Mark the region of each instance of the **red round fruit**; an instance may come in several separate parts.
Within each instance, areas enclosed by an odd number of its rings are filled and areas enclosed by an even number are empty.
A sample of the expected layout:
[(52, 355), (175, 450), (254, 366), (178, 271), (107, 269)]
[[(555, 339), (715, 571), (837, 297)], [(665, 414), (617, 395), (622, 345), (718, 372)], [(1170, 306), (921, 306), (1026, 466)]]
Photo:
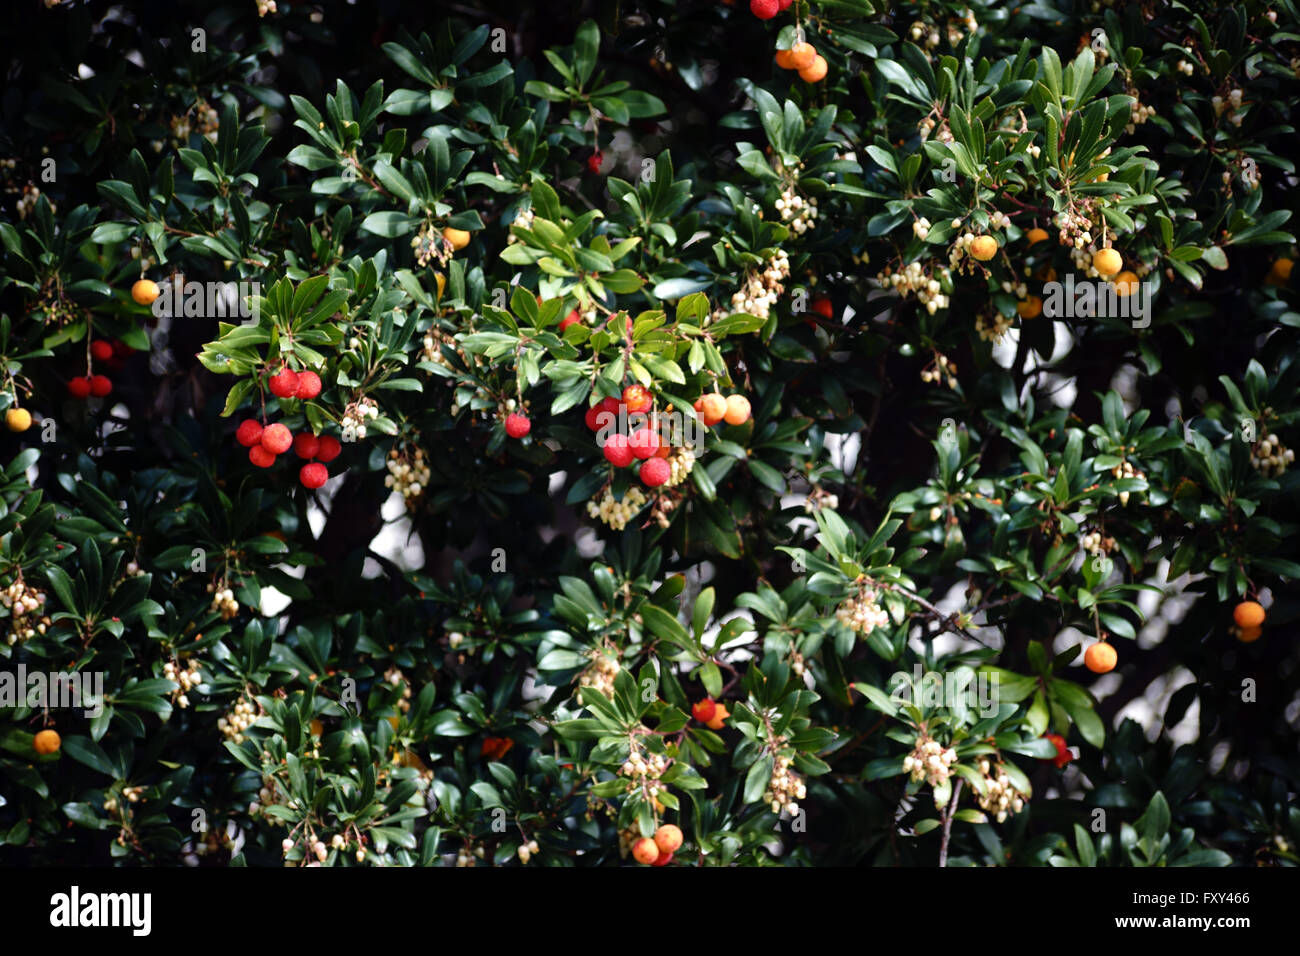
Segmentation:
[(1052, 743), (1056, 751), (1056, 757), (1045, 759), (1051, 759), (1057, 768), (1061, 769), (1074, 759), (1072, 754), (1064, 737), (1055, 733), (1050, 733), (1043, 735), (1047, 740)]
[(329, 476), (326, 467), (322, 464), (314, 462), (303, 466), (300, 471), (300, 482), (309, 489), (316, 489), (322, 487), (327, 481)]
[(779, 0), (779, 7), (780, 11), (784, 11), (788, 9), (792, 4), (794, 0)]
[(607, 438), (602, 449), (606, 459), (616, 467), (625, 467), (631, 463), (634, 456), (627, 437), (616, 432)]
[(519, 439), (529, 434), (531, 427), (531, 423), (527, 416), (518, 413), (514, 413), (507, 416), (505, 423), (505, 429), (507, 434), (512, 438)]
[(273, 394), (280, 398), (292, 398), (296, 396), (299, 383), (299, 375), (286, 367), (269, 379), (269, 387)]
[(259, 444), (251, 447), (249, 450), (249, 459), (252, 464), (260, 468), (267, 468), (274, 464), (277, 456)]
[(648, 459), (655, 455), (660, 446), (659, 437), (653, 429), (648, 427), (643, 427), (632, 432), (627, 441), (628, 446), (634, 455), (640, 459)]
[(650, 865), (654, 867), (660, 867), (668, 865), (673, 860), (673, 852), (665, 853), (661, 851), (659, 856)]
[(90, 380), (90, 391), (93, 396), (98, 397), (105, 397), (112, 392), (112, 382), (107, 376), (101, 375), (93, 375)]
[(263, 430), (263, 426), (255, 420), (250, 419), (241, 423), (236, 432), (236, 440), (242, 445), (249, 448), (259, 445)]
[(649, 458), (642, 463), (639, 472), (639, 476), (643, 483), (650, 487), (659, 487), (666, 483), (671, 476), (671, 467), (665, 459), (655, 458)]
[(833, 316), (833, 306), (831, 301), (828, 297), (822, 296), (818, 296), (813, 299), (812, 304), (812, 311), (830, 320)]
[(69, 393), (76, 399), (83, 400), (89, 396), (91, 391), (91, 381), (89, 376), (71, 379), (68, 383), (67, 388)]
[(322, 387), (322, 381), (319, 375), (312, 371), (302, 371), (298, 376), (296, 395), (297, 399), (313, 399), (321, 393)]
[(277, 455), (285, 452), (293, 445), (293, 437), (288, 427), (280, 423), (275, 423), (265, 427), (260, 440), (261, 446), (271, 453)]
[(599, 173), (603, 159), (603, 155), (600, 150), (596, 150), (587, 160), (587, 165), (590, 172), (594, 174)]
[(585, 416), (585, 423), (590, 430), (597, 431), (607, 427), (612, 428), (616, 423), (620, 405), (619, 400), (612, 398), (606, 398), (588, 410)]
[(341, 453), (342, 447), (340, 442), (335, 438), (331, 436), (320, 436), (319, 441), (318, 450), (315, 457), (322, 463), (327, 463), (335, 459)]
[(109, 342), (102, 340), (96, 340), (91, 343), (90, 348), (91, 353), (94, 359), (98, 361), (107, 361), (113, 357), (114, 352), (113, 347)]
[(304, 432), (295, 436), (293, 446), (295, 454), (299, 457), (305, 459), (312, 459), (318, 454), (320, 447), (320, 438), (309, 432)]
[(672, 446), (665, 444), (661, 444), (656, 451), (654, 457), (662, 458), (665, 459), (671, 456), (673, 450)]
[(625, 388), (622, 394), (622, 401), (626, 406), (629, 414), (649, 412), (653, 405), (653, 398), (649, 390), (640, 385), (634, 384)]
[(581, 320), (580, 312), (575, 308), (559, 323), (559, 331), (562, 333), (569, 327)]
[(706, 698), (696, 702), (692, 706), (692, 715), (695, 720), (706, 723), (714, 718), (716, 711), (716, 702), (711, 698)]
[(771, 19), (776, 15), (780, 8), (779, 0), (750, 0), (750, 9), (754, 16), (760, 19), (765, 20)]

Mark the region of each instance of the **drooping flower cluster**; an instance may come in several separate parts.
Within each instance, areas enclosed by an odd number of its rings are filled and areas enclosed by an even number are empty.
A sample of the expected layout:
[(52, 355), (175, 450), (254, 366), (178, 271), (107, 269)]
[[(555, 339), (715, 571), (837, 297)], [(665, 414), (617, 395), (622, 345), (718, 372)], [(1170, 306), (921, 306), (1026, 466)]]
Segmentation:
[(1287, 469), (1288, 465), (1295, 460), (1294, 450), (1285, 447), (1276, 434), (1272, 433), (1264, 437), (1251, 447), (1250, 465), (1264, 477), (1280, 477)]
[(1001, 763), (992, 766), (987, 758), (981, 758), (976, 766), (985, 779), (985, 789), (983, 793), (977, 793), (977, 802), (984, 811), (993, 814), (998, 823), (1005, 822), (1009, 814), (1018, 813), (1023, 809), (1025, 796), (1016, 789), (1005, 772)]
[(996, 312), (990, 319), (982, 314), (976, 317), (976, 331), (982, 340), (993, 342), (1000, 342), (1013, 325), (1011, 318)]
[(787, 223), (797, 234), (801, 235), (813, 229), (818, 213), (816, 198), (805, 199), (787, 187), (776, 201), (775, 205), (783, 222)]
[(920, 375), (922, 382), (937, 383), (942, 379), (950, 389), (957, 389), (957, 366), (942, 353), (936, 352), (934, 366), (923, 369)]
[(875, 628), (885, 626), (888, 622), (888, 614), (876, 601), (876, 592), (871, 588), (863, 586), (856, 593), (847, 597), (841, 602), (836, 611), (836, 619), (851, 630), (864, 636), (869, 635)]
[(579, 679), (579, 699), (581, 699), (582, 687), (592, 687), (608, 698), (613, 698), (615, 677), (622, 670), (616, 655), (598, 647), (590, 652), (592, 663), (584, 670)]
[[(1117, 479), (1145, 479), (1146, 477), (1144, 472), (1135, 469), (1131, 462), (1126, 460), (1112, 468), (1112, 475)], [(1126, 490), (1120, 492), (1118, 497), (1122, 506), (1127, 506), (1130, 496), (1130, 492)]]
[(416, 260), (420, 267), (425, 267), (435, 260), (441, 265), (446, 263), (450, 256), (441, 232), (432, 223), (425, 221), (416, 235), (411, 241), (410, 245), (415, 252)]
[(389, 473), (385, 478), (385, 486), (398, 492), (404, 499), (408, 509), (414, 509), (420, 496), (427, 488), (432, 473), (419, 446), (412, 448), (392, 449), (385, 463)]
[(29, 587), (19, 574), (0, 595), (0, 603), (10, 611), (9, 633), (6, 638), (7, 645), (13, 646), (17, 643), (45, 633), (50, 621), (48, 617), (38, 616), (46, 601), (45, 593), (37, 589)]
[(917, 739), (912, 753), (903, 759), (903, 769), (915, 783), (924, 781), (934, 788), (939, 788), (947, 782), (952, 773), (951, 768), (958, 758), (953, 748), (945, 748), (923, 731)]
[(634, 486), (625, 491), (621, 500), (615, 498), (612, 489), (607, 488), (599, 501), (589, 500), (586, 507), (590, 517), (597, 518), (614, 530), (621, 532), (645, 504), (647, 499), (640, 489)]
[(218, 728), (229, 741), (238, 744), (244, 741), (244, 731), (251, 727), (257, 717), (253, 702), (246, 698), (242, 698), (235, 703), (233, 708), (217, 721)]
[(788, 255), (782, 250), (778, 250), (765, 264), (762, 270), (754, 270), (747, 272), (743, 287), (731, 295), (730, 310), (716, 309), (711, 317), (715, 321), (733, 313), (744, 313), (767, 319), (771, 310), (784, 290), (783, 280), (789, 276), (790, 271)]
[(931, 272), (919, 262), (913, 261), (897, 272), (887, 266), (876, 278), (884, 286), (892, 289), (902, 296), (914, 293), (923, 307), (932, 315), (939, 309), (949, 307), (949, 297), (943, 291), (944, 285), (950, 281), (949, 269), (941, 267)]
[(223, 620), (232, 620), (239, 612), (240, 606), (234, 595), (233, 590), (224, 581), (219, 585), (209, 583), (207, 587), (208, 592), (213, 594), (210, 610), (219, 613)]
[(1113, 537), (1103, 537), (1100, 532), (1094, 530), (1083, 535), (1080, 540), (1081, 547), (1090, 554), (1099, 555), (1109, 552), (1117, 545)]
[(350, 442), (366, 438), (366, 421), (377, 418), (379, 414), (378, 404), (368, 397), (364, 397), (357, 402), (350, 403), (345, 410), (341, 421), (343, 442)]
[[(764, 802), (769, 805), (772, 812), (779, 815), (784, 808), (794, 817), (800, 813), (798, 801), (806, 798), (806, 785), (804, 779), (792, 769), (792, 758), (778, 753), (774, 762), (771, 778), (763, 795)], [(786, 743), (786, 738), (778, 736), (773, 742), (777, 748)]]
[(174, 662), (170, 660), (164, 663), (163, 672), (164, 678), (179, 685), (178, 689), (174, 694), (177, 705), (183, 709), (188, 708), (189, 704), (187, 694), (201, 683), (201, 674), (199, 662), (195, 659), (191, 658), (183, 669)]

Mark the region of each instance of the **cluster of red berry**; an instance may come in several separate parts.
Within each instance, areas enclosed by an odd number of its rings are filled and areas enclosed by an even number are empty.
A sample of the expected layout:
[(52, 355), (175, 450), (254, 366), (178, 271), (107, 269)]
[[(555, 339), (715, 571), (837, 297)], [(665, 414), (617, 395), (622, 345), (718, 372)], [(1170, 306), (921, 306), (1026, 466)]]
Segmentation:
[[(68, 392), (75, 399), (84, 400), (91, 396), (99, 398), (108, 396), (112, 391), (112, 381), (104, 374), (90, 374), (89, 367), (86, 375), (71, 379), (67, 385)], [(93, 340), (90, 346), (91, 360), (106, 364), (110, 370), (116, 371), (122, 367), (127, 356), (131, 355), (135, 350), (119, 341), (109, 342), (102, 340)]]
[(625, 387), (620, 399), (606, 398), (586, 412), (585, 421), (590, 429), (604, 435), (602, 450), (604, 456), (614, 467), (621, 468), (631, 465), (635, 459), (641, 461), (638, 472), (641, 481), (648, 487), (660, 487), (668, 481), (673, 472), (667, 460), (673, 449), (663, 442), (656, 428), (650, 423), (631, 429), (627, 435), (611, 430), (618, 421), (633, 415), (647, 415), (653, 407), (653, 398), (648, 389), (638, 384)]
[(309, 370), (299, 372), (295, 372), (286, 366), (268, 380), (269, 388), (276, 397), (283, 399), (298, 399), (303, 400), (316, 398), (322, 392), (322, 380), (318, 374)]
[(762, 20), (772, 19), (779, 12), (786, 11), (792, 4), (794, 0), (750, 0), (750, 9), (752, 14)]
[(274, 464), (278, 455), (288, 451), (291, 447), (299, 458), (308, 460), (299, 473), (301, 484), (314, 490), (324, 485), (329, 476), (325, 464), (337, 457), (342, 451), (341, 443), (332, 436), (317, 436), (307, 431), (294, 436), (285, 424), (275, 423), (265, 426), (252, 418), (241, 423), (236, 432), (236, 440), (249, 450), (249, 459), (256, 467), (269, 468)]

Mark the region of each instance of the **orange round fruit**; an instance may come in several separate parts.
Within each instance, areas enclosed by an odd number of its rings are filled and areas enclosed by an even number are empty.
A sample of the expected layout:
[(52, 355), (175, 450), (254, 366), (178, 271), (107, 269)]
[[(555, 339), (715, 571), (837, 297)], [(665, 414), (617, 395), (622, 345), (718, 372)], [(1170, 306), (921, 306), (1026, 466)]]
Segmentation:
[(828, 71), (828, 65), (825, 59), (819, 55), (814, 55), (813, 61), (805, 68), (798, 71), (798, 74), (803, 81), (810, 83), (815, 83), (821, 81), (826, 75)]
[(1127, 297), (1137, 291), (1139, 281), (1138, 277), (1134, 272), (1126, 270), (1119, 273), (1113, 280), (1117, 292), (1120, 296)]
[(969, 248), (973, 257), (980, 261), (987, 261), (993, 258), (998, 250), (998, 242), (993, 236), (983, 235), (975, 238)]
[(1237, 636), (1240, 641), (1244, 643), (1252, 643), (1258, 639), (1262, 633), (1262, 628), (1258, 626), (1244, 628), (1239, 630)]
[[(801, 72), (810, 68), (821, 58), (817, 54), (815, 48), (808, 42), (800, 42), (793, 45), (790, 49), (790, 57), (793, 69)], [(822, 64), (822, 76), (826, 72), (824, 58)]]
[(448, 227), (443, 230), (442, 236), (452, 245), (454, 251), (458, 251), (466, 247), (470, 241), (470, 233), (464, 230)]
[(701, 399), (701, 419), (705, 425), (712, 426), (723, 420), (728, 408), (727, 398), (716, 392), (704, 395)]
[(706, 723), (714, 718), (716, 711), (716, 702), (711, 698), (706, 698), (693, 704), (691, 710), (693, 718), (701, 722)]
[(1238, 604), (1233, 612), (1234, 621), (1240, 628), (1254, 628), (1262, 625), (1266, 616), (1265, 610), (1259, 603), (1252, 601), (1246, 601)]
[(1037, 243), (1048, 239), (1048, 235), (1047, 231), (1039, 227), (1035, 227), (1026, 232), (1026, 238), (1031, 246)]
[(749, 419), (751, 412), (750, 401), (741, 395), (731, 395), (726, 398), (726, 404), (724, 419), (728, 425), (740, 425)]
[(313, 718), (309, 723), (309, 731), (312, 736), (317, 737), (321, 736), (323, 732), (323, 724), (321, 720), (317, 718)]
[(1100, 276), (1108, 278), (1119, 273), (1123, 265), (1122, 257), (1119, 252), (1112, 248), (1105, 248), (1098, 251), (1093, 257), (1092, 264)]
[(1043, 303), (1041, 298), (1036, 295), (1029, 295), (1028, 297), (1017, 304), (1017, 311), (1022, 319), (1032, 319), (1037, 317), (1042, 313)]
[(683, 833), (675, 824), (664, 824), (657, 829), (653, 839), (660, 853), (671, 855), (683, 844)]
[(1088, 669), (1098, 674), (1103, 674), (1113, 670), (1117, 662), (1117, 654), (1114, 648), (1107, 642), (1099, 641), (1088, 648), (1085, 654), (1085, 664)]
[(131, 291), (132, 298), (138, 305), (149, 306), (160, 296), (160, 288), (154, 281), (142, 278), (133, 284)]
[(1285, 285), (1289, 282), (1293, 267), (1293, 260), (1287, 257), (1281, 257), (1273, 263), (1266, 279), (1266, 283), (1274, 285)]
[(777, 49), (775, 56), (775, 62), (781, 69), (790, 70), (795, 69), (792, 58), (793, 54), (792, 50), (783, 50)]
[(29, 429), (32, 423), (32, 418), (31, 414), (28, 410), (14, 407), (7, 410), (5, 416), (5, 422), (6, 426), (10, 431), (18, 433), (24, 432)]
[(647, 837), (643, 837), (635, 842), (632, 849), (633, 857), (640, 863), (648, 865), (653, 863), (659, 858), (660, 852), (658, 847), (653, 839)]
[(715, 706), (715, 710), (713, 718), (706, 722), (706, 726), (713, 730), (720, 730), (724, 728), (726, 719), (731, 715), (723, 703), (717, 702)]
[(58, 752), (61, 745), (61, 739), (58, 733), (50, 728), (39, 732), (34, 736), (33, 747), (38, 754), (47, 755)]

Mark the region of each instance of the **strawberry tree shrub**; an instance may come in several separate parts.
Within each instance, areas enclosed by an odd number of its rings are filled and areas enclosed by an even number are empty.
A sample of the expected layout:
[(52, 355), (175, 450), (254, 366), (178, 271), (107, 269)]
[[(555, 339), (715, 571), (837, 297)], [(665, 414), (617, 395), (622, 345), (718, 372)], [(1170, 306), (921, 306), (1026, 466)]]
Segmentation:
[[(0, 840), (6, 860), (172, 865), (1220, 865), (1296, 862), (1295, 634), (1297, 326), (1291, 224), (1300, 25), (1288, 4), (877, 5), (865, 0), (603, 5), (596, 21), (561, 9), (406, 5), (396, 18), (360, 5), (178, 1), (159, 24), (129, 7), (47, 3), (10, 63), (4, 100), (1, 338), (5, 430), (0, 488), (0, 675)], [(17, 675), (82, 680), (80, 700), (43, 698)]]

